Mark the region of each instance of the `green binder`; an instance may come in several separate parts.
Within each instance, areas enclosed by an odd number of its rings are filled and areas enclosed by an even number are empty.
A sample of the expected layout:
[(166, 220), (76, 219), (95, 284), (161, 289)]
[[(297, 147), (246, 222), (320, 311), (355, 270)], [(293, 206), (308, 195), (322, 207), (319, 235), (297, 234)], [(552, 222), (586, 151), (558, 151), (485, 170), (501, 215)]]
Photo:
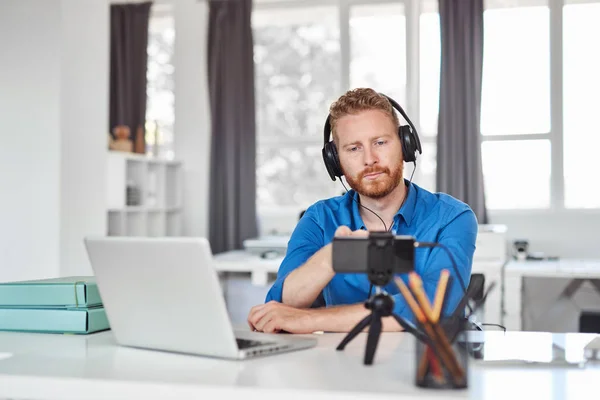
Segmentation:
[(92, 308), (56, 309), (16, 308), (0, 308), (0, 331), (18, 331), (52, 333), (63, 333), (86, 334), (109, 329), (109, 323), (104, 308), (100, 306)]
[(94, 276), (72, 276), (52, 279), (34, 280), (0, 283), (0, 307), (26, 307), (43, 308), (50, 307), (54, 308), (59, 307), (65, 308), (90, 307), (102, 305), (102, 301), (99, 292)]

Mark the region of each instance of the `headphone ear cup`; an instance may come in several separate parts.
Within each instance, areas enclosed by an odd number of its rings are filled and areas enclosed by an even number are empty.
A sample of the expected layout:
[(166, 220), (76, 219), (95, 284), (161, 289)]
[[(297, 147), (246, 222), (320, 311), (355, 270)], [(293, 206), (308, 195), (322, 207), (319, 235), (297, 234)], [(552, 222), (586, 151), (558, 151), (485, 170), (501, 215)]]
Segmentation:
[(322, 153), (325, 165), (331, 179), (335, 181), (337, 176), (338, 177), (344, 176), (340, 165), (336, 147), (333, 142), (327, 142), (322, 149)]
[(409, 125), (404, 125), (399, 127), (399, 134), (402, 147), (404, 162), (415, 162), (416, 160), (417, 144), (411, 129)]

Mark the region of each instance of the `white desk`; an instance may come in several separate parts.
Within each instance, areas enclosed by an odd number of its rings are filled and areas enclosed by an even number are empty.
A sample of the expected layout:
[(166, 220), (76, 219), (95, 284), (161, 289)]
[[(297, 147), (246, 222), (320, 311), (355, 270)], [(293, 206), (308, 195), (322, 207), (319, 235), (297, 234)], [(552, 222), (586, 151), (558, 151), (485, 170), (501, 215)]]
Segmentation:
[(241, 250), (236, 250), (218, 254), (213, 257), (215, 269), (219, 272), (243, 272), (250, 273), (253, 285), (265, 286), (269, 283), (268, 274), (276, 274), (284, 257), (280, 256), (275, 258), (263, 258), (257, 255)]
[[(491, 367), (473, 362), (469, 369), (469, 388), (465, 390), (437, 390), (417, 388), (414, 384), (415, 364), (414, 339), (406, 333), (382, 333), (373, 366), (362, 365), (366, 334), (359, 335), (342, 352), (334, 350), (344, 334), (318, 334), (319, 340), (317, 348), (238, 362), (116, 346), (111, 331), (86, 336), (8, 333), (0, 331), (0, 398), (20, 399), (69, 400), (111, 399), (222, 398), (232, 395), (237, 399), (251, 400), (307, 399), (420, 399), (525, 399), (548, 400), (597, 398), (597, 383), (600, 378), (600, 365), (588, 365), (584, 368), (542, 367)], [(593, 334), (545, 334), (526, 332), (509, 332), (502, 340), (518, 340), (522, 345), (555, 339), (569, 350), (576, 351), (592, 340)], [(486, 346), (492, 351), (492, 340), (502, 339), (502, 332), (486, 332)]]
[[(283, 256), (274, 258), (263, 258), (257, 255), (241, 250), (236, 250), (215, 255), (214, 258), (214, 265), (217, 271), (222, 272), (241, 272), (250, 273), (252, 283), (256, 285), (264, 286), (269, 283), (269, 274), (276, 274), (283, 259)], [(501, 260), (488, 260), (475, 258), (472, 268), (472, 273), (481, 273), (485, 275), (486, 281), (486, 286), (495, 280), (496, 286), (487, 299), (483, 316), (484, 322), (497, 323), (502, 323), (502, 273), (504, 262)]]
[(510, 330), (521, 330), (523, 326), (522, 316), (523, 310), (523, 277), (541, 277), (564, 278), (572, 279), (571, 283), (567, 286), (560, 296), (571, 297), (585, 280), (590, 280), (600, 292), (600, 260), (562, 259), (558, 260), (538, 261), (511, 261), (507, 263), (504, 269), (503, 287), (504, 293), (504, 319), (506, 328)]

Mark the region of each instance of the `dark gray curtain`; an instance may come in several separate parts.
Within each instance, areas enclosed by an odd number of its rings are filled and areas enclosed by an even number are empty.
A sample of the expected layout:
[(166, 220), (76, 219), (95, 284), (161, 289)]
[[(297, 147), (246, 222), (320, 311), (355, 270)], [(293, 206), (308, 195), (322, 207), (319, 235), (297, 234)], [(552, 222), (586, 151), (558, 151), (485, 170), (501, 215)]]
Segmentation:
[(209, 0), (208, 71), (212, 129), (210, 173), (210, 214), (209, 239), (214, 253), (243, 248), (243, 239), (257, 236), (256, 205), (256, 149), (253, 38), (251, 26), (252, 0)]
[(439, 8), (441, 32), (441, 69), (440, 102), (437, 143), (437, 161), (436, 190), (449, 194), (469, 204), (477, 216), (479, 223), (487, 223), (481, 155), (480, 124), (483, 55), (483, 0), (439, 0)]
[(110, 127), (111, 133), (116, 125), (127, 125), (130, 130), (135, 152), (145, 153), (145, 122), (146, 106), (148, 25), (151, 6), (151, 2), (144, 3), (112, 4), (110, 10)]

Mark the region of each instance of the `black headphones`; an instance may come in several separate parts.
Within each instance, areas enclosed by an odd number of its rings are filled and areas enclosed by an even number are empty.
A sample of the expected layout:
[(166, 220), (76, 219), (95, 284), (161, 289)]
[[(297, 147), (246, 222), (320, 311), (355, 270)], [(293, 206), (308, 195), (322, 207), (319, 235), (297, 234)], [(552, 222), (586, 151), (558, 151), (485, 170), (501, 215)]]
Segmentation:
[[(392, 106), (399, 112), (409, 125), (400, 125), (398, 129), (398, 133), (401, 143), (404, 160), (406, 162), (416, 162), (417, 156), (417, 150), (420, 155), (422, 152), (420, 140), (416, 129), (400, 105), (396, 101), (384, 94), (378, 93), (388, 99)], [(335, 181), (338, 176), (340, 179), (343, 174), (339, 160), (337, 150), (333, 141), (329, 141), (331, 133), (331, 128), (330, 121), (331, 115), (328, 115), (324, 127), (324, 145), (322, 150), (322, 154), (325, 165), (331, 179)]]

